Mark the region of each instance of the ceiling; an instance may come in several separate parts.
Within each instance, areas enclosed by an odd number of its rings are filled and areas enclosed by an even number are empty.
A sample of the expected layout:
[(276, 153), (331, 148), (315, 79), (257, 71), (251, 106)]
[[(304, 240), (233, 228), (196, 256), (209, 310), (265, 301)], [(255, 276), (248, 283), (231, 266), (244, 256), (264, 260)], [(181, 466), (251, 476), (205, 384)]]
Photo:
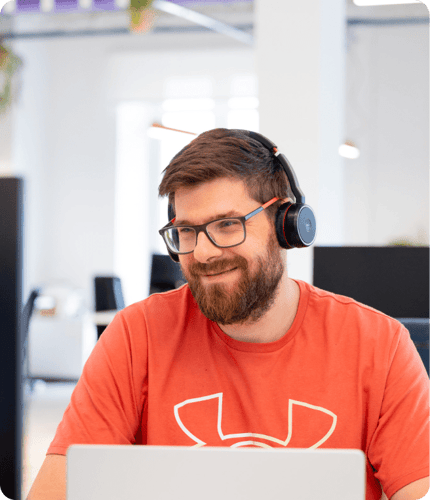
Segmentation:
[[(6, 9), (6, 13), (11, 14), (50, 12), (54, 13), (69, 12), (112, 11), (123, 9), (122, 3), (114, 0), (91, 0), (90, 2), (79, 0), (14, 0), (10, 2), (10, 7)], [(194, 6), (202, 6), (217, 5), (230, 6), (239, 3), (252, 3), (254, 0), (169, 0), (169, 2), (178, 5), (193, 7)]]
[[(93, 36), (123, 34), (129, 33), (129, 15), (126, 8), (130, 0), (11, 0), (2, 10), (0, 16), (0, 38), (11, 39), (49, 38), (78, 36)], [(154, 0), (153, 5), (158, 7), (156, 22), (150, 34), (185, 33), (216, 31), (252, 45), (252, 38), (254, 15), (254, 0)], [(372, 7), (360, 7), (355, 5), (352, 0), (346, 0), (346, 9), (348, 24), (423, 24), (428, 23), (428, 11), (424, 4), (413, 4)], [(196, 13), (202, 17), (196, 20), (191, 16)], [(172, 13), (166, 7), (172, 7)], [(223, 33), (223, 27), (228, 31)]]

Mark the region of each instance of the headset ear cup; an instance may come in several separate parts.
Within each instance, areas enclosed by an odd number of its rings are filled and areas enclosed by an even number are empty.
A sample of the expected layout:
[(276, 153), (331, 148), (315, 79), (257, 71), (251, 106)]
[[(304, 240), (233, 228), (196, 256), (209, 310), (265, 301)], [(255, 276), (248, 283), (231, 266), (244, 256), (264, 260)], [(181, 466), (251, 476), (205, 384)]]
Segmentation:
[(280, 245), (283, 248), (289, 249), (294, 246), (288, 242), (287, 237), (287, 223), (286, 218), (288, 212), (293, 205), (289, 202), (283, 204), (279, 207), (276, 215), (275, 224), (277, 238)]
[(282, 205), (278, 210), (276, 221), (276, 230), (279, 243), (284, 248), (301, 248), (310, 246), (314, 242), (316, 234), (316, 222), (314, 212), (310, 206), (303, 204), (295, 204), (287, 203)]

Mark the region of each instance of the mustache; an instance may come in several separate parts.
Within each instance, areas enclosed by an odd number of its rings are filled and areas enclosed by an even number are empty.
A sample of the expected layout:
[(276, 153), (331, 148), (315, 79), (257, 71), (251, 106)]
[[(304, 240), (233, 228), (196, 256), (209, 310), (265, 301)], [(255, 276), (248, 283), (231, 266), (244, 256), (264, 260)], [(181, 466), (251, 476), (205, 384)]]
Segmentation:
[(190, 265), (188, 269), (188, 273), (195, 278), (203, 275), (212, 274), (217, 274), (235, 268), (243, 269), (247, 269), (248, 264), (245, 258), (240, 256), (237, 256), (231, 259), (225, 259), (219, 260), (209, 264), (205, 264), (200, 262), (195, 262)]

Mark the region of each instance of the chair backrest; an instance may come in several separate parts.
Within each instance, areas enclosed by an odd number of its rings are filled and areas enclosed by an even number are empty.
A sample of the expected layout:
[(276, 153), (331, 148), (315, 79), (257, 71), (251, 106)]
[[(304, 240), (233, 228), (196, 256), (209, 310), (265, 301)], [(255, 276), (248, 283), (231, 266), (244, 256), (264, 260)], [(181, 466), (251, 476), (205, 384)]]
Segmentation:
[(122, 310), (125, 306), (120, 278), (113, 276), (106, 276), (104, 277), (98, 276), (94, 278), (95, 292), (95, 311)]
[(429, 319), (415, 318), (397, 318), (409, 331), (412, 340), (423, 362), (426, 369), (428, 376), (429, 374), (429, 334), (430, 326)]
[(167, 255), (155, 254), (152, 256), (151, 277), (149, 294), (163, 292), (177, 288), (186, 283), (186, 281), (182, 274), (179, 264), (172, 261), (172, 259)]
[(34, 309), (34, 305), (36, 299), (40, 293), (40, 289), (33, 289), (30, 294), (28, 299), (22, 310), (22, 327), (24, 343), (28, 335), (30, 319)]

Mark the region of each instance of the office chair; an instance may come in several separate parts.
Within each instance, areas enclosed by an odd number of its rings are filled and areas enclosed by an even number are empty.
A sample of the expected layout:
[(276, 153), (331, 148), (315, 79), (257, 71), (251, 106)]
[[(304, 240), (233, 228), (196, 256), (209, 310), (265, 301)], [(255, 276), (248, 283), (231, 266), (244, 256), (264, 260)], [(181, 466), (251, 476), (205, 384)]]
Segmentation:
[(175, 263), (168, 255), (154, 254), (153, 253), (152, 260), (150, 286), (149, 294), (165, 292), (180, 287), (187, 282), (181, 272), (179, 264)]
[(40, 289), (36, 288), (31, 291), (28, 299), (23, 308), (21, 316), (22, 348), (23, 372), (23, 381), (30, 381), (30, 392), (33, 388), (34, 382), (29, 373), (29, 352), (28, 345), (29, 329), (30, 321), (34, 308), (35, 301), (40, 293)]
[(397, 318), (408, 330), (410, 334), (412, 340), (423, 362), (426, 369), (428, 376), (429, 374), (429, 319), (425, 318)]
[[(119, 310), (123, 309), (125, 306), (120, 277), (110, 276), (104, 277), (98, 276), (94, 278), (95, 302), (95, 308), (96, 312)], [(97, 324), (98, 339), (108, 325), (103, 325)]]

